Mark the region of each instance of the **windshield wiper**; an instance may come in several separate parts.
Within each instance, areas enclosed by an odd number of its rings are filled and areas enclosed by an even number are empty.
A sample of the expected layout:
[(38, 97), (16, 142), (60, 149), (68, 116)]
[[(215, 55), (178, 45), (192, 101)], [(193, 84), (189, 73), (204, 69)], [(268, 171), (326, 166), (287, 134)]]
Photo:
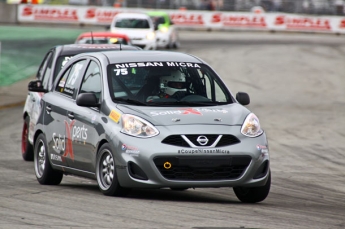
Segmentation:
[(130, 99), (126, 98), (128, 99), (120, 98), (115, 98), (115, 101), (119, 101), (128, 103), (129, 104), (140, 105), (147, 106), (147, 103), (142, 102), (138, 100)]

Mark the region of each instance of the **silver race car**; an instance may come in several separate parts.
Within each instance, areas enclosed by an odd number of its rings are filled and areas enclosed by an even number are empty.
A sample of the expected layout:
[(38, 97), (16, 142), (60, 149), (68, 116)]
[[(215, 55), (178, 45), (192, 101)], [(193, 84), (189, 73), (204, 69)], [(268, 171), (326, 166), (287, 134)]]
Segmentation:
[(52, 91), (45, 91), (40, 80), (29, 82), (29, 91), (46, 92), (42, 98), (42, 107), (34, 133), (34, 163), (37, 180), (41, 184), (59, 185), (64, 175), (72, 174), (97, 180), (101, 193), (112, 196), (124, 196), (133, 188), (169, 188), (173, 190), (185, 190), (189, 188), (232, 187), (239, 201), (252, 203), (262, 201), (268, 196), (271, 183), (268, 142), (257, 116), (245, 107), (250, 101), (248, 93), (238, 92), (235, 97), (216, 73), (209, 65), (197, 57), (177, 52), (155, 51), (127, 51), (123, 52), (106, 51), (94, 53), (87, 53), (76, 55), (66, 64), (57, 77)]

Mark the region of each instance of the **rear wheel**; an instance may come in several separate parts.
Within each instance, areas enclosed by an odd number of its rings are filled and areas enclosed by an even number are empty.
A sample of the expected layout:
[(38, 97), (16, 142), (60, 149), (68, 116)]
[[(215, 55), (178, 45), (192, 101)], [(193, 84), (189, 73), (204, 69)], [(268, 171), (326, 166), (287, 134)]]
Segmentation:
[(115, 163), (115, 159), (113, 154), (110, 148), (108, 143), (105, 143), (100, 149), (97, 156), (97, 164), (96, 173), (97, 181), (99, 188), (104, 195), (111, 196), (125, 196), (129, 193), (130, 189), (125, 188), (121, 187), (118, 181), (116, 172)]
[(233, 189), (237, 197), (241, 202), (248, 203), (256, 203), (265, 200), (269, 193), (271, 184), (271, 172), (269, 172), (269, 176), (267, 181), (265, 185), (260, 187), (249, 187), (251, 188), (243, 187), (234, 187)]
[(38, 137), (35, 143), (34, 154), (34, 161), (35, 171), (36, 177), (39, 183), (43, 185), (56, 185), (60, 184), (63, 177), (63, 173), (61, 171), (57, 171), (52, 168), (48, 157), (47, 147), (45, 135), (41, 133)]
[(24, 120), (22, 132), (21, 146), (22, 156), (25, 161), (33, 161), (34, 157), (33, 148), (32, 144), (29, 142), (28, 138), (29, 132), (30, 118), (31, 117), (27, 116), (26, 117)]

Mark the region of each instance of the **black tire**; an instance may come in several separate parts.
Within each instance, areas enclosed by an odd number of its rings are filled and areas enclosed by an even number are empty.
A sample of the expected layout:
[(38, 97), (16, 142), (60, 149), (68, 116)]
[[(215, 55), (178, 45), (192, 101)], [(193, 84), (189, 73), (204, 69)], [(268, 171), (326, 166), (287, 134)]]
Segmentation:
[(50, 163), (47, 150), (47, 145), (45, 136), (41, 133), (35, 142), (34, 155), (34, 161), (35, 171), (36, 177), (39, 183), (43, 185), (57, 185), (61, 183), (63, 177), (63, 173), (60, 171), (53, 170)]
[(269, 172), (269, 176), (267, 181), (265, 185), (260, 187), (252, 187), (248, 188), (244, 187), (235, 187), (233, 188), (234, 192), (239, 200), (244, 203), (256, 203), (265, 200), (269, 193), (271, 184), (271, 172)]
[(31, 117), (27, 116), (26, 117), (24, 120), (22, 132), (21, 148), (22, 154), (22, 158), (26, 161), (33, 161), (34, 157), (33, 146), (29, 141), (28, 138), (29, 132), (30, 118)]
[(96, 172), (97, 182), (100, 190), (104, 195), (109, 196), (125, 196), (129, 193), (130, 189), (121, 187), (118, 181), (115, 164), (115, 158), (113, 153), (108, 143), (104, 143), (99, 150), (97, 155), (96, 166)]

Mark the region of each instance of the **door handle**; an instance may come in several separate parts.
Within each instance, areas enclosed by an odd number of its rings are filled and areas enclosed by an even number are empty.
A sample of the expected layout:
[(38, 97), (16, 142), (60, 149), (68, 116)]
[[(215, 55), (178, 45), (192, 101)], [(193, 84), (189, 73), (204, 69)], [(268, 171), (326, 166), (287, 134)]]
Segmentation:
[(74, 113), (72, 112), (68, 112), (67, 116), (71, 119), (74, 119)]
[(51, 106), (46, 106), (46, 110), (47, 114), (51, 114), (50, 113), (52, 110)]

